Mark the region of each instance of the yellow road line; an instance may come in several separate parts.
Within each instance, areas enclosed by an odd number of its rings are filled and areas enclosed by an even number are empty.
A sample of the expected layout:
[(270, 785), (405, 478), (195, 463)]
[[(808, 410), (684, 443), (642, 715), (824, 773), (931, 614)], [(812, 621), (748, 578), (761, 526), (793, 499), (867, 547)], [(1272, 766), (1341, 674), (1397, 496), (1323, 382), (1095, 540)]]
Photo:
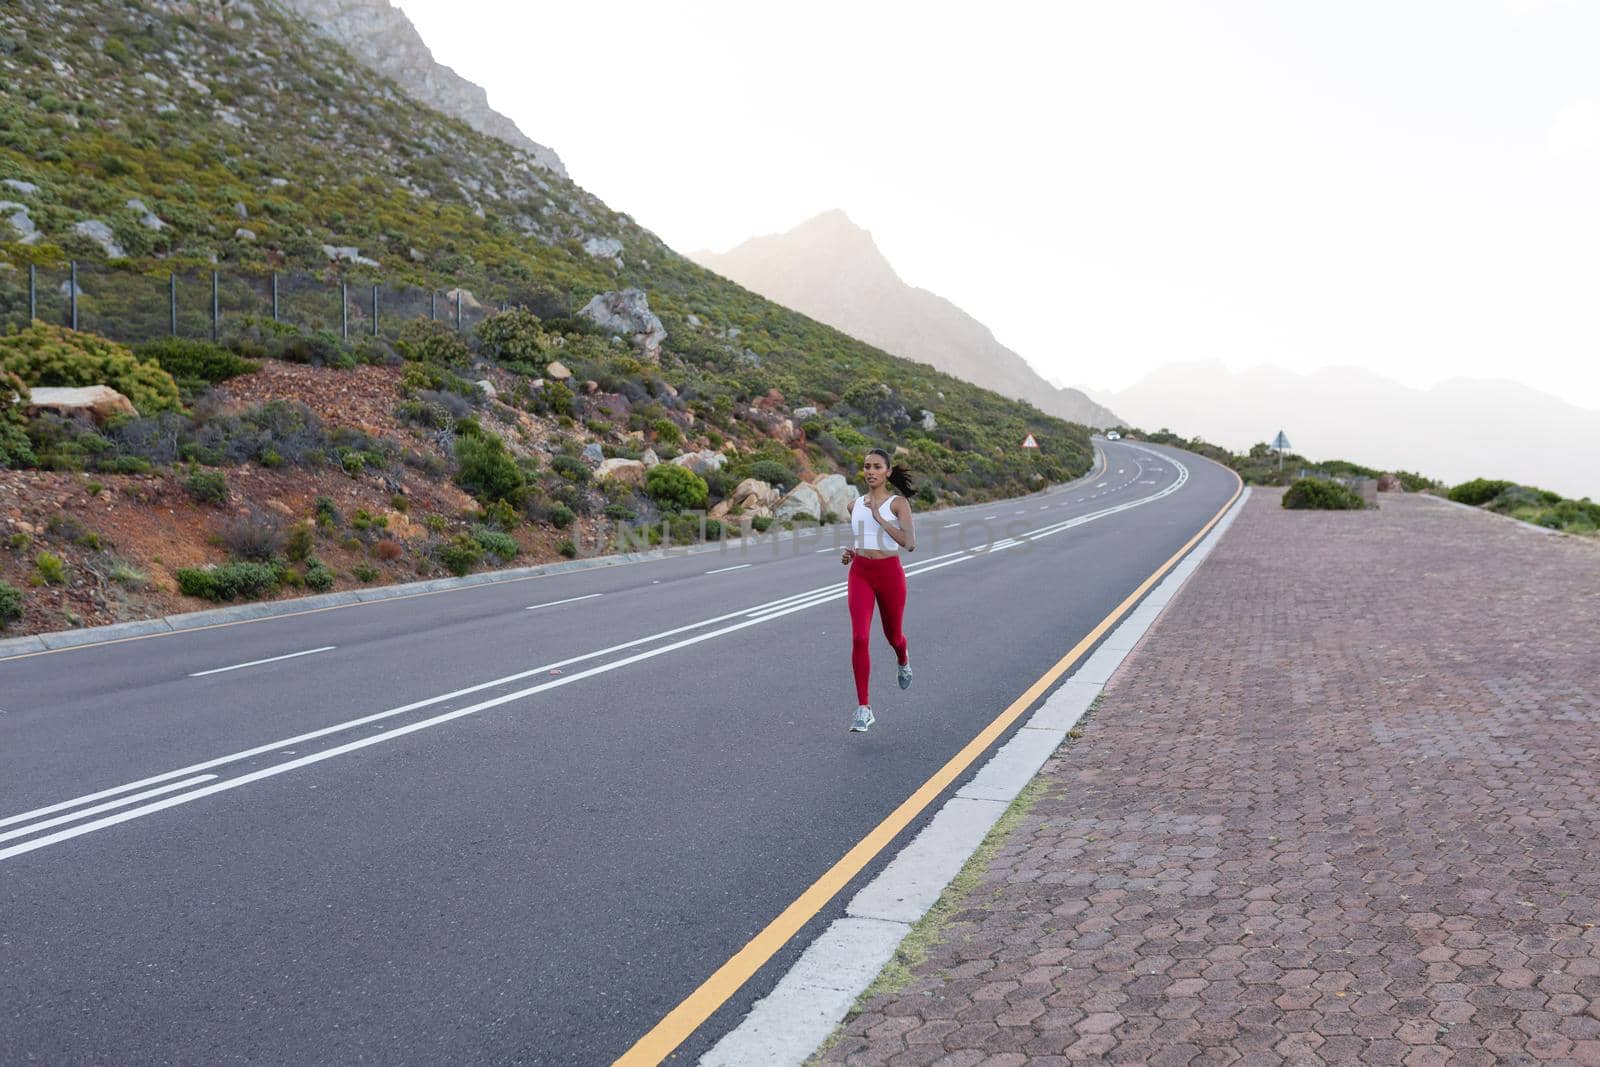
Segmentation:
[(1201, 529), (951, 759), (893, 811), (782, 912), (615, 1062), (620, 1067), (659, 1064), (710, 1017), (940, 794), (1130, 609), (1147, 591), (1215, 526), (1243, 492), (1243, 483), (1239, 480), (1233, 496)]

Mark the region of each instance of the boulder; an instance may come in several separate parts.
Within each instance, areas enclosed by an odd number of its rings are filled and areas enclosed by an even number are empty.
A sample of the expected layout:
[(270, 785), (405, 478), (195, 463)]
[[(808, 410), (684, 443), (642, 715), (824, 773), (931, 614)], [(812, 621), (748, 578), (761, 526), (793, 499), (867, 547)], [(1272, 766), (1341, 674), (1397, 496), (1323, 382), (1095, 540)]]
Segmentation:
[(611, 260), (617, 267), (622, 265), (620, 254), (623, 249), (622, 242), (616, 238), (592, 236), (584, 241), (582, 246), (585, 252), (592, 257)]
[(610, 458), (601, 462), (595, 472), (595, 478), (600, 479), (610, 478), (631, 486), (640, 487), (644, 486), (646, 469), (643, 462), (621, 458)]
[(841, 474), (829, 474), (811, 484), (822, 499), (824, 512), (831, 512), (843, 520), (848, 519), (853, 505), (859, 494), (856, 487), (852, 485)]
[(598, 443), (592, 442), (587, 444), (583, 447), (581, 455), (584, 460), (598, 465), (602, 463), (605, 459), (602, 446)]
[(39, 186), (33, 183), (18, 179), (4, 179), (0, 184), (3, 184), (14, 191), (22, 195), (31, 195), (39, 191)]
[(593, 380), (586, 380), (583, 387), (585, 394), (592, 395), (599, 391), (599, 385), (597, 381)]
[(490, 401), (498, 398), (498, 392), (492, 381), (488, 379), (481, 379), (475, 382), (476, 385)]
[(18, 240), (23, 244), (32, 244), (39, 240), (41, 236), (36, 225), (30, 217), (28, 206), (14, 201), (5, 200), (0, 202), (0, 211), (18, 235)]
[(921, 421), (921, 428), (925, 431), (932, 431), (936, 426), (936, 421), (935, 414), (931, 411), (922, 408), (920, 413)]
[[(483, 306), (470, 291), (463, 288), (447, 290), (444, 294), (452, 306), (459, 296), (462, 308), (481, 309)], [(328, 252), (332, 246), (323, 246), (324, 251)], [(349, 251), (355, 252), (354, 248)]]
[(792, 417), (797, 420), (804, 420), (818, 415), (818, 409), (814, 406), (808, 406), (797, 407), (792, 413)]
[(631, 336), (646, 358), (654, 361), (659, 359), (661, 345), (668, 335), (661, 321), (649, 308), (646, 295), (642, 290), (632, 288), (623, 290), (597, 294), (578, 313), (605, 329)]
[(75, 234), (90, 239), (100, 246), (107, 258), (124, 258), (125, 252), (116, 240), (114, 232), (108, 224), (99, 220), (84, 220), (75, 224), (72, 229)]
[(708, 517), (712, 519), (723, 520), (727, 518), (728, 513), (731, 509), (731, 503), (727, 500), (723, 500), (712, 506), (709, 510)]
[[(356, 246), (336, 246), (325, 244), (320, 249), (329, 260), (334, 262), (343, 261), (362, 266), (379, 267), (379, 263), (373, 259), (360, 255), (359, 250)], [(463, 289), (463, 305), (468, 306), (480, 307), (475, 300), (468, 304), (466, 299), (467, 295)], [(447, 294), (453, 300), (456, 289)]]
[(126, 201), (125, 205), (129, 210), (139, 213), (141, 217), (140, 221), (142, 226), (155, 231), (166, 229), (167, 224), (152, 212), (142, 200), (134, 198)]
[(558, 361), (553, 361), (546, 367), (546, 373), (550, 379), (564, 382), (572, 378), (572, 372), (565, 365)]
[(731, 505), (748, 508), (753, 507), (770, 508), (777, 504), (780, 494), (768, 483), (759, 479), (747, 478), (738, 484), (728, 498)]
[(1377, 479), (1377, 492), (1404, 492), (1403, 484), (1397, 475), (1390, 473), (1384, 473)]
[(108, 386), (97, 385), (77, 388), (43, 387), (32, 388), (28, 407), (30, 411), (48, 410), (64, 416), (87, 413), (99, 423), (114, 414), (122, 413), (137, 417), (139, 413), (127, 397)]
[(802, 515), (820, 520), (823, 509), (822, 497), (812, 485), (803, 483), (796, 487), (778, 503), (773, 513), (775, 519), (782, 520)]
[(659, 465), (661, 461), (653, 448), (650, 448), (645, 450), (641, 458), (641, 461), (647, 469), (652, 468)]
[(687, 468), (697, 474), (703, 474), (720, 469), (727, 463), (727, 457), (721, 453), (708, 450), (701, 450), (696, 452), (686, 452), (674, 458), (671, 462), (675, 465)]
[(236, 239), (253, 242), (258, 238), (253, 230), (245, 227), (237, 227), (234, 234)]

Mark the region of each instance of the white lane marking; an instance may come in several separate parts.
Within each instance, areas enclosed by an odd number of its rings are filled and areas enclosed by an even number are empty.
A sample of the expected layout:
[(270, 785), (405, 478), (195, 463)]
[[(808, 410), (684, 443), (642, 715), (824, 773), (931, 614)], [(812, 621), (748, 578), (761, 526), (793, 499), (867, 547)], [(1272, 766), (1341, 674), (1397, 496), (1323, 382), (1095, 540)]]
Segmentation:
[(726, 567), (709, 570), (704, 573), (708, 575), (717, 574), (747, 568), (753, 565), (749, 563), (745, 563)]
[[(558, 687), (838, 598), (845, 591), (842, 584), (794, 594), (769, 603), (692, 623), (514, 674), (186, 767), (0, 820), (4, 825), (269, 752), (522, 679), (628, 648), (745, 615), (746, 621), (473, 705), (293, 760), (73, 828), (0, 851), (1, 860), (271, 776)], [(1188, 469), (1179, 462), (1179, 478), (1156, 493), (1032, 531), (1017, 539), (1007, 538), (989, 550), (994, 551), (1017, 546), (1161, 499), (1179, 490), (1188, 481)], [(927, 560), (907, 573), (908, 577), (959, 563), (986, 553), (957, 551)], [(110, 807), (132, 802), (135, 796)]]
[(1102, 488), (1109, 484), (1103, 481), (1096, 484), (1095, 488)]
[(982, 521), (990, 521), (998, 518), (998, 514), (994, 514), (990, 515), (984, 516)]
[(948, 523), (941, 528), (948, 529), (958, 527), (962, 524), (960, 522)]
[(188, 677), (201, 677), (300, 657), (332, 650), (338, 646), (324, 646), (317, 648), (213, 669), (190, 673)]
[(847, 546), (841, 546), (840, 548), (828, 547), (815, 550), (813, 554), (819, 554), (843, 550), (841, 548)]
[(535, 610), (541, 608), (560, 605), (589, 599), (605, 595), (602, 593), (594, 593), (585, 595), (549, 602), (528, 606), (525, 610)]
[(204, 774), (158, 788), (135, 794), (92, 807), (75, 811), (0, 834), (0, 842), (31, 834), (43, 829), (84, 818), (160, 795), (166, 794), (218, 778), (216, 774)]

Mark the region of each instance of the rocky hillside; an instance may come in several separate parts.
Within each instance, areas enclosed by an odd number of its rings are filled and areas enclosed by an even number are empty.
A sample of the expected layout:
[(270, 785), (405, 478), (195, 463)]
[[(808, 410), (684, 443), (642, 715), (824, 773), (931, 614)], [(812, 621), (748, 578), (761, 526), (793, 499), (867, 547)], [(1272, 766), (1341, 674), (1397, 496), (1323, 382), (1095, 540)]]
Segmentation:
[(988, 328), (942, 296), (903, 283), (868, 233), (838, 210), (824, 213), (782, 234), (752, 238), (726, 253), (697, 252), (690, 255), (697, 262), (781, 304), (804, 313), (889, 352), (926, 363), (962, 379), (1026, 401), (1051, 414), (1093, 427), (1117, 426), (1121, 419), (1076, 389), (1056, 387), (1039, 375), (1020, 355), (1000, 344)]
[(409, 19), (386, 0), (281, 0), (284, 4), (371, 69), (395, 82), (421, 103), (530, 154), (533, 159), (557, 175), (568, 176), (555, 151), (533, 141), (508, 118), (489, 107), (485, 90), (437, 62)]
[[(629, 529), (650, 523), (654, 542), (742, 536), (839, 514), (866, 447), (889, 447), (919, 475), (919, 507), (1023, 493), (1089, 469), (1088, 431), (920, 364), (898, 359), (699, 268), (552, 169), (532, 151), (426, 107), (288, 9), (265, 0), (43, 1), (0, 7), (0, 314), (16, 332), (0, 339), (0, 627), (52, 629), (313, 589), (334, 589), (610, 550)], [(464, 333), (391, 310), (376, 336), (340, 338), (338, 310), (292, 324), (265, 319), (263, 276), (271, 268), (295, 286), (295, 308), (338, 293), (337, 281), (459, 292), (486, 307)], [(143, 341), (165, 332), (166, 274), (216, 268), (225, 280), (221, 344)], [(68, 258), (80, 261), (79, 302), (93, 327), (135, 347), (59, 327)], [(47, 323), (26, 325), (26, 266), (39, 268)], [(86, 408), (80, 386), (115, 390)], [(230, 290), (255, 290), (254, 305), (228, 304)], [(1042, 449), (1019, 449), (1030, 432)]]

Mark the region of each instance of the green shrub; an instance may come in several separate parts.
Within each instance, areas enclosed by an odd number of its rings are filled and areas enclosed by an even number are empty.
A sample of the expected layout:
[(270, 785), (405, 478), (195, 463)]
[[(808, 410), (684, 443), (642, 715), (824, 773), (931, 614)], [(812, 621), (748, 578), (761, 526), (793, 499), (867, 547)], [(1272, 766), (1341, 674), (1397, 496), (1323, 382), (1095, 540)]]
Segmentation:
[(23, 612), (23, 596), (22, 592), (4, 581), (0, 581), (0, 628), (22, 618)]
[(438, 556), (440, 563), (454, 576), (463, 576), (469, 573), (482, 558), (483, 550), (476, 540), (464, 534), (459, 534), (448, 543), (439, 547)]
[(286, 557), (292, 561), (301, 562), (308, 558), (314, 547), (314, 529), (310, 523), (302, 521), (293, 525), (286, 536), (283, 549)]
[(514, 538), (503, 532), (481, 525), (474, 528), (471, 536), (484, 550), (505, 560), (513, 559), (520, 552), (520, 547)]
[(1364, 508), (1365, 504), (1359, 494), (1338, 483), (1316, 478), (1303, 478), (1294, 482), (1284, 494), (1282, 507), (1292, 509), (1340, 510), (1358, 510)]
[(438, 514), (429, 514), (424, 516), (423, 523), (426, 529), (434, 533), (442, 533), (448, 526), (448, 520), (445, 516)]
[(10, 372), (31, 387), (79, 387), (105, 384), (127, 397), (142, 415), (180, 408), (180, 392), (172, 376), (155, 362), (138, 360), (128, 348), (96, 335), (36, 321), (25, 329), (0, 336), (0, 371)]
[(764, 533), (772, 524), (774, 520), (771, 516), (756, 516), (752, 518), (752, 526), (758, 532)]
[(792, 485), (796, 479), (795, 470), (769, 458), (757, 461), (750, 466), (748, 476), (774, 485)]
[(378, 579), (381, 575), (380, 570), (370, 563), (363, 561), (353, 568), (353, 576), (362, 583), (370, 583)]
[(403, 515), (407, 513), (409, 509), (409, 502), (407, 497), (401, 494), (393, 494), (390, 499), (391, 508), (397, 512)]
[(457, 438), (455, 453), (458, 463), (456, 483), (481, 501), (502, 500), (515, 503), (525, 489), (527, 480), (501, 439), (491, 434), (469, 434)]
[(330, 590), (335, 582), (335, 575), (333, 571), (314, 557), (306, 559), (304, 574), (304, 582), (307, 587), (320, 592)]
[(704, 507), (710, 491), (705, 480), (686, 468), (663, 463), (650, 469), (646, 475), (646, 492), (663, 508), (670, 511), (681, 511)]
[(579, 458), (567, 455), (557, 455), (551, 459), (550, 466), (551, 470), (568, 481), (578, 485), (587, 484), (591, 478), (591, 472), (585, 463)]
[(531, 312), (517, 308), (492, 315), (479, 324), (474, 331), (483, 354), (497, 360), (533, 364), (529, 369), (541, 368), (557, 349), (556, 340), (540, 329), (540, 319)]
[(29, 389), (20, 376), (0, 367), (0, 470), (33, 466), (36, 462), (31, 442), (25, 430), (25, 407), (30, 397)]
[(1450, 500), (1471, 506), (1477, 506), (1487, 503), (1515, 484), (1509, 481), (1478, 478), (1460, 484), (1450, 489), (1447, 495)]
[(665, 417), (651, 421), (650, 428), (655, 436), (656, 440), (665, 442), (674, 445), (680, 444), (684, 438), (678, 425)]
[(511, 531), (521, 525), (521, 515), (516, 508), (504, 501), (490, 501), (479, 510), (478, 518), (484, 524), (502, 531)]
[(325, 496), (318, 496), (314, 503), (314, 509), (317, 525), (330, 530), (338, 528), (342, 522), (342, 517), (331, 497)]
[(251, 599), (266, 595), (275, 589), (283, 576), (281, 569), (274, 564), (243, 561), (233, 561), (213, 568), (180, 568), (176, 573), (180, 590), (186, 595), (214, 601), (229, 601), (237, 599)]
[(456, 368), (468, 366), (471, 361), (471, 351), (464, 339), (449, 326), (442, 322), (419, 318), (408, 321), (401, 328), (395, 342), (396, 351), (406, 360), (439, 366)]
[(170, 374), (182, 390), (193, 393), (211, 384), (260, 370), (260, 365), (208, 341), (169, 337), (145, 342), (134, 347), (133, 354), (141, 360), (155, 363)]
[(229, 495), (228, 481), (224, 472), (192, 467), (185, 481), (185, 489), (196, 502), (204, 504), (221, 505), (227, 502)]
[(561, 503), (555, 503), (550, 506), (548, 513), (548, 520), (559, 529), (564, 529), (572, 524), (576, 516), (572, 509)]
[(61, 557), (46, 551), (40, 551), (35, 558), (35, 571), (32, 579), (35, 585), (59, 585), (65, 583), (65, 571), (64, 562)]
[(560, 555), (568, 559), (572, 559), (576, 557), (577, 553), (577, 546), (570, 540), (563, 540), (558, 544), (557, 549)]

